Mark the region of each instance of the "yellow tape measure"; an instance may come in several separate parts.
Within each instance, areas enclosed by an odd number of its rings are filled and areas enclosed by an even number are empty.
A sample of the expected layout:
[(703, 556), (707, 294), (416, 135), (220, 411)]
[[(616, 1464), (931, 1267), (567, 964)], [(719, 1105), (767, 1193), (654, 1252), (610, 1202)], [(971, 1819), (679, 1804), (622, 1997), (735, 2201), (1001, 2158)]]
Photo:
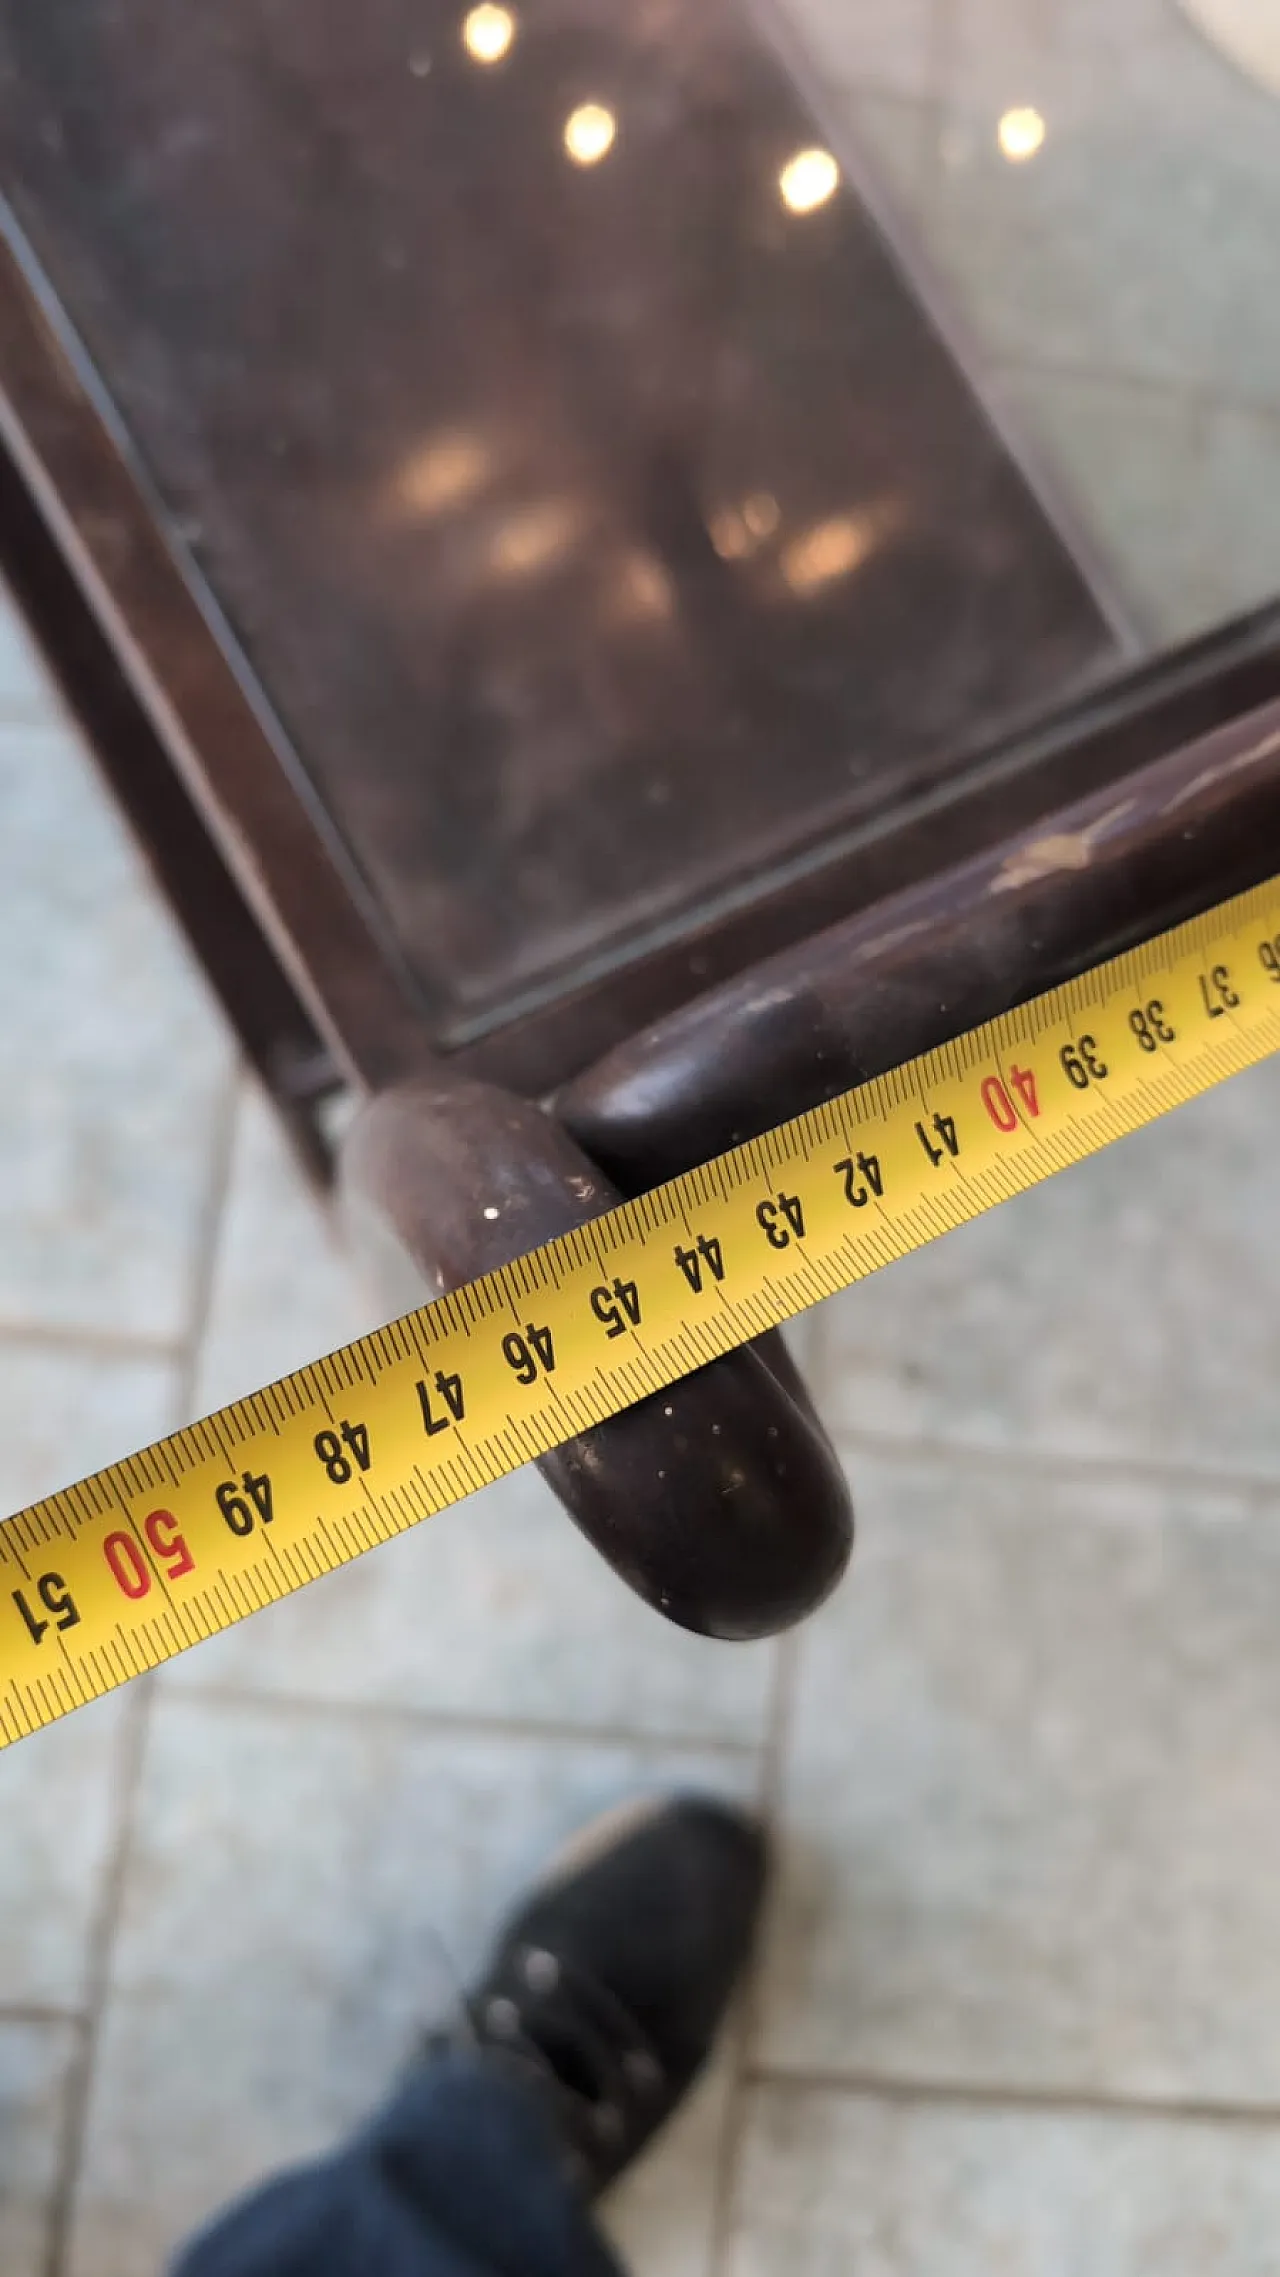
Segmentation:
[(0, 1741), (11, 1742), (302, 1586), (752, 1337), (1158, 1117), (1280, 1048), (1280, 877), (676, 1180), (7, 1520), (0, 1531)]

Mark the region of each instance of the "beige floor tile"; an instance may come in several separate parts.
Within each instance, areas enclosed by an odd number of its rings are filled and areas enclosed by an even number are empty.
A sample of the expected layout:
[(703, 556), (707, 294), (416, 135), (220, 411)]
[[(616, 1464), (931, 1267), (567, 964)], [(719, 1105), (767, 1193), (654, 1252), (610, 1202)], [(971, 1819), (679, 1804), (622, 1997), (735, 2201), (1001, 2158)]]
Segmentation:
[(1048, 1466), (930, 1463), (905, 1456), (863, 1466), (861, 1553), (841, 1598), (804, 1633), (783, 1778), (782, 1869), (766, 1952), (759, 2055), (770, 2068), (864, 2079), (1280, 2105), (1280, 1958), (1275, 1895), (1280, 1878), (1280, 1658), (1280, 1507), (1251, 1514), (1225, 1497), (1056, 1480)]
[(602, 2209), (602, 2227), (628, 2269), (638, 2277), (713, 2277), (720, 2173), (726, 2127), (734, 2120), (730, 2110), (736, 2053), (731, 2043), (717, 2058), (657, 2148), (612, 2193)]
[(852, 86), (918, 99), (937, 92), (939, 0), (846, 0), (778, 0), (778, 11), (803, 41), (820, 81), (841, 88)]
[(762, 1735), (774, 1648), (719, 1645), (686, 1634), (661, 1621), (610, 1574), (531, 1468), (433, 1519), (414, 1532), (183, 1656), (163, 1679), (176, 1688), (217, 1685), (252, 1692), (393, 1706), (419, 1711), (750, 1746)]
[(1027, 366), (1004, 371), (995, 383), (1016, 427), (1056, 475), (1058, 491), (1071, 499), (1078, 523), (1088, 534), (1143, 633), (1167, 640), (1192, 637), (1229, 611), (1218, 601), (1222, 580), (1216, 545), (1205, 543), (1209, 504), (1203, 497), (1205, 419), (1192, 393)]
[[(0, 2001), (42, 2001), (70, 2008), (82, 1999), (87, 1948), (116, 1810), (116, 1785), (121, 1767), (121, 1693), (0, 1752), (0, 1947)], [(6, 1345), (0, 1347), (0, 1512), (8, 1513), (155, 1438), (173, 1423), (173, 1368), (167, 1364)], [(0, 1617), (18, 1622), (6, 1583)]]
[(844, 130), (851, 168), (855, 169), (858, 186), (886, 213), (891, 227), (916, 212), (927, 180), (936, 131), (932, 109), (927, 104), (899, 97), (871, 95), (857, 89), (833, 90), (832, 115), (835, 130)]
[(148, 1444), (176, 1424), (177, 1369), (175, 1362), (50, 1343), (0, 1334), (0, 1516), (5, 1516)]
[[(170, 1697), (161, 1702), (151, 1734), (92, 2110), (72, 2267), (75, 2277), (125, 2277), (157, 2265), (176, 2237), (233, 2191), (278, 2164), (319, 2148), (379, 2096), (445, 1991), (473, 1969), (501, 1912), (556, 1842), (602, 1807), (638, 1789), (696, 1785), (742, 1790), (744, 1772), (726, 1772), (724, 1760), (645, 1749), (427, 1734), (398, 1718), (212, 1704)], [(713, 2172), (675, 2143), (668, 2149), (670, 2194), (688, 2205), (681, 2229), (704, 2235)]]
[(0, 2007), (33, 2005), (77, 2011), (86, 1999), (91, 1936), (102, 1899), (104, 1877), (122, 1805), (126, 1732), (121, 1693), (86, 1707), (0, 1753), (0, 1948)]
[(1193, 637), (1211, 625), (1272, 598), (1280, 588), (1280, 419), (1200, 404), (1194, 396), (1079, 375), (1026, 368), (1002, 374), (1001, 391), (1021, 429), (1040, 450), (1141, 624), (1164, 642)]
[[(1054, 0), (1040, 7), (1014, 0), (955, 0), (935, 185), (922, 211), (924, 235), (973, 331), (991, 352), (1218, 392), (1265, 405), (1280, 395), (1280, 307), (1270, 287), (1280, 206), (1280, 147), (1274, 99), (1225, 64), (1166, 0)], [(1044, 142), (1035, 157), (1010, 164), (999, 147), (999, 123), (1007, 109), (1035, 108), (1044, 120)]]
[(1215, 578), (1215, 595), (1224, 615), (1274, 598), (1280, 588), (1280, 400), (1264, 415), (1233, 407), (1210, 408), (1206, 413), (1203, 487), (1193, 503), (1203, 555)]
[(381, 1316), (361, 1290), (330, 1214), (310, 1189), (290, 1149), (271, 1104), (256, 1083), (245, 1078), (237, 1099), (225, 1202), (219, 1228), (207, 1323), (197, 1363), (193, 1406), (201, 1415), (244, 1395), (381, 1324)]
[(753, 2095), (738, 2181), (736, 2224), (726, 2277), (1148, 2277), (1272, 2277), (1280, 2228), (1280, 2134), (1271, 2129), (1209, 2125), (1144, 2117), (974, 2109), (763, 2087)]
[(89, 766), (68, 730), (0, 726), (0, 1030), (8, 1075), (0, 1091), (0, 1323), (173, 1339), (186, 1327), (196, 1251), (231, 1059), (229, 1038)]
[(927, 1248), (832, 1302), (822, 1313), (824, 1411), (838, 1434), (843, 1430), (1280, 1479), (1280, 1405), (1274, 1393), (1280, 1350), (1280, 1193), (1272, 1168), (1272, 1133), (1280, 1116), (1280, 1062), (1271, 1062), (1220, 1087), (1210, 1095)]
[(45, 2277), (49, 2239), (49, 2220), (58, 2174), (69, 2067), (78, 2042), (74, 2028), (66, 2025), (24, 2022), (0, 2017), (0, 2277)]
[[(87, 1941), (114, 1824), (120, 1762), (122, 1695), (115, 1695), (0, 1753), (0, 1820), (6, 1831), (0, 1850), (0, 2004), (34, 2002), (75, 2007), (83, 1996)], [(173, 1371), (168, 1365), (0, 1343), (0, 1511), (7, 1514), (148, 1441), (172, 1424)], [(6, 1582), (0, 1601), (0, 1617), (18, 1622)], [(49, 1639), (31, 1653), (52, 1649)]]

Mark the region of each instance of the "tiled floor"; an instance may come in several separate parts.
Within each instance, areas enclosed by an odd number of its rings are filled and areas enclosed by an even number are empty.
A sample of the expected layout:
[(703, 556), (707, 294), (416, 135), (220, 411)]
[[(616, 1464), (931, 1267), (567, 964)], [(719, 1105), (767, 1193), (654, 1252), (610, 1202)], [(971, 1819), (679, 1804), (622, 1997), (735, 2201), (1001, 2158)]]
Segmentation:
[[(1275, 1169), (1280, 1072), (1269, 1067), (832, 1305), (805, 1325), (808, 1353), (858, 1486), (863, 1536), (854, 1575), (828, 1612), (782, 1650), (719, 1651), (659, 1626), (612, 1582), (530, 1477), (520, 1477), (0, 1760), (0, 2277), (143, 2277), (216, 2201), (272, 2164), (329, 2140), (378, 2090), (544, 1848), (604, 1800), (691, 1781), (763, 1803), (780, 1858), (767, 1941), (735, 2036), (695, 2106), (611, 2213), (643, 2277), (1269, 2277), (1280, 2265), (1280, 1216)], [(903, 223), (915, 230), (1007, 404), (1149, 624), (1182, 631), (1280, 586), (1280, 332), (1273, 272), (1280, 118), (1160, 0), (795, 0)], [(9, 616), (0, 615), (0, 1507), (9, 1508), (360, 1330), (365, 1306)], [(992, 138), (1002, 108), (1034, 101), (1047, 117), (1046, 149), (1030, 168), (1006, 169)], [(1198, 304), (1164, 247), (1208, 278)]]
[[(804, 30), (834, 133), (879, 195), (917, 276), (930, 278), (933, 302), (1031, 466), (1069, 516), (1128, 621), (1149, 638), (1180, 639), (1275, 595), (1280, 580), (1280, 276), (1280, 109), (1198, 31), (1176, 0), (777, 0)], [(1001, 118), (1028, 108), (1040, 115), (1044, 139), (1034, 158), (1010, 163), (999, 146)], [(1256, 0), (1270, 22), (1273, 0)]]
[[(1280, 1073), (1269, 1067), (841, 1300), (807, 1323), (806, 1344), (859, 1487), (863, 1537), (854, 1576), (830, 1609), (785, 1650), (719, 1651), (660, 1626), (616, 1585), (524, 1475), (0, 1759), (0, 2277), (139, 2277), (215, 2202), (270, 2165), (321, 2144), (361, 2111), (474, 1960), (490, 1924), (544, 1848), (608, 1798), (691, 1781), (766, 1802), (780, 1853), (773, 1917), (738, 2035), (685, 2123), (623, 2194), (612, 2217), (641, 2277), (944, 2277), (1272, 2270), (1280, 2199), (1280, 1448), (1273, 1395), (1280, 1352), (1280, 1238), (1273, 1165)], [(0, 845), (0, 1032), (22, 1042), (0, 1109), (0, 1206), (12, 1222), (0, 1339), (0, 1500), (7, 1508), (360, 1329), (363, 1303), (65, 727), (9, 665), (0, 764), (39, 778)], [(59, 902), (57, 936), (31, 922), (43, 869)], [(74, 1133), (46, 1145), (48, 1100)], [(19, 1027), (28, 984), (44, 1019)]]

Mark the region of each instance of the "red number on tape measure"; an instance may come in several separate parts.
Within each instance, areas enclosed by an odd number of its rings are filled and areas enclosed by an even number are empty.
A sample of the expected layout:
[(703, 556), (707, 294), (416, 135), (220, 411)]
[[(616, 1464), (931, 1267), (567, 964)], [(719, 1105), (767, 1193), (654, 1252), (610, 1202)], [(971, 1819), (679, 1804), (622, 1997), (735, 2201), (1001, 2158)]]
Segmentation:
[(152, 1585), (152, 1575), (140, 1551), (130, 1535), (123, 1532), (116, 1532), (106, 1537), (103, 1546), (107, 1563), (115, 1581), (125, 1596), (134, 1601), (140, 1600), (148, 1594)]
[(992, 1121), (998, 1130), (1007, 1134), (1017, 1130), (1018, 1116), (1003, 1082), (996, 1076), (986, 1078), (981, 1087), (982, 1100)]
[(195, 1561), (172, 1513), (164, 1510), (151, 1512), (143, 1522), (143, 1532), (149, 1547), (163, 1567), (166, 1579), (173, 1581), (195, 1570)]
[[(996, 1075), (985, 1079), (981, 1087), (981, 1095), (991, 1120), (1002, 1133), (1011, 1134), (1018, 1128), (1019, 1114), (1003, 1081)], [(1035, 1119), (1040, 1112), (1034, 1071), (1014, 1065), (1010, 1070), (1010, 1080), (1029, 1116)]]

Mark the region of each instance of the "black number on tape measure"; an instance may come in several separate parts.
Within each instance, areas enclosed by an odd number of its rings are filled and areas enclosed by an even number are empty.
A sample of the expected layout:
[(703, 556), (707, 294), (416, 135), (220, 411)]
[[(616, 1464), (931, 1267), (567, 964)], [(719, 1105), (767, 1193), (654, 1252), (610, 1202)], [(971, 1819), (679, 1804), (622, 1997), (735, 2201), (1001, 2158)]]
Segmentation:
[(1223, 1017), (1226, 1011), (1238, 1008), (1240, 997), (1231, 984), (1229, 972), (1225, 965), (1217, 965), (1207, 974), (1202, 973), (1199, 977), (1200, 992), (1207, 1017), (1214, 1018)]
[(882, 1198), (884, 1190), (881, 1166), (877, 1155), (860, 1152), (855, 1157), (844, 1158), (834, 1164), (834, 1174), (843, 1176), (846, 1201), (854, 1208), (868, 1207), (871, 1197)]
[(526, 1324), (524, 1333), (511, 1331), (503, 1339), (503, 1353), (518, 1382), (528, 1386), (536, 1381), (540, 1371), (547, 1374), (554, 1372), (556, 1364), (552, 1332), (549, 1328)]
[(1273, 982), (1280, 984), (1280, 935), (1274, 939), (1264, 940), (1258, 947), (1259, 961)]
[(1076, 1042), (1065, 1045), (1059, 1053), (1060, 1062), (1071, 1084), (1079, 1090), (1086, 1090), (1092, 1082), (1107, 1080), (1109, 1068), (1097, 1055), (1096, 1039), (1091, 1035), (1084, 1034)]
[(60, 1632), (78, 1625), (81, 1617), (63, 1577), (54, 1571), (41, 1575), (35, 1585), (37, 1597), (49, 1618), (41, 1620), (32, 1610), (21, 1590), (12, 1592), (13, 1601), (21, 1615), (34, 1644), (39, 1645), (52, 1621)]
[(796, 1195), (779, 1192), (773, 1200), (760, 1202), (755, 1213), (757, 1222), (772, 1247), (783, 1251), (791, 1244), (792, 1236), (803, 1239), (805, 1235), (805, 1224), (801, 1199)]
[(351, 1456), (362, 1473), (369, 1469), (371, 1459), (368, 1429), (365, 1425), (343, 1420), (337, 1430), (324, 1430), (317, 1434), (314, 1443), (315, 1452), (332, 1483), (339, 1485), (348, 1483), (352, 1476)]
[(267, 1474), (252, 1474), (245, 1470), (239, 1483), (229, 1481), (219, 1485), (215, 1491), (216, 1502), (231, 1534), (243, 1538), (252, 1534), (258, 1520), (264, 1525), (273, 1522), (272, 1484)]
[(461, 1375), (437, 1371), (433, 1380), (434, 1389), (440, 1397), (447, 1412), (434, 1415), (431, 1394), (425, 1381), (419, 1380), (416, 1385), (426, 1435), (434, 1436), (450, 1428), (451, 1424), (462, 1421), (466, 1412)]
[(635, 1282), (616, 1279), (611, 1285), (601, 1284), (591, 1291), (590, 1300), (592, 1311), (605, 1330), (608, 1340), (614, 1340), (640, 1325), (642, 1315), (638, 1290)]
[(1162, 1000), (1154, 999), (1144, 1007), (1136, 1007), (1129, 1013), (1129, 1025), (1143, 1051), (1148, 1054), (1154, 1054), (1160, 1045), (1167, 1045), (1176, 1040), (1176, 1032), (1166, 1020)]
[(676, 1247), (674, 1253), (675, 1262), (684, 1274), (693, 1293), (700, 1294), (703, 1289), (702, 1266), (705, 1261), (714, 1280), (721, 1283), (725, 1275), (722, 1246), (718, 1238), (701, 1235), (696, 1238), (696, 1248)]
[(948, 1158), (955, 1159), (961, 1151), (955, 1118), (935, 1113), (930, 1127), (941, 1143), (935, 1146), (932, 1142), (925, 1124), (921, 1122), (915, 1123), (915, 1131), (922, 1148), (933, 1166), (937, 1168)]

